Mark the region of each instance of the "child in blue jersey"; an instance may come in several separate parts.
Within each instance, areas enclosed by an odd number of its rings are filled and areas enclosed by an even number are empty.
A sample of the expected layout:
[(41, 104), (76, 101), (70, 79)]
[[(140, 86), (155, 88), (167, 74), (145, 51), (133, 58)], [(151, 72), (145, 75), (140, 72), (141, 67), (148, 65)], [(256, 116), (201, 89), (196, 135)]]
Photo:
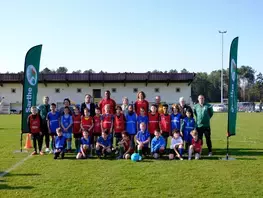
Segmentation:
[(80, 152), (77, 154), (76, 159), (87, 159), (88, 155), (91, 150), (91, 143), (89, 134), (86, 130), (83, 132), (83, 136), (80, 141)]
[(131, 143), (134, 149), (135, 146), (134, 137), (136, 135), (137, 131), (137, 124), (136, 126), (137, 121), (136, 114), (133, 110), (133, 105), (130, 104), (128, 107), (128, 112), (126, 116), (126, 130), (130, 137)]
[(62, 130), (61, 128), (57, 128), (56, 130), (57, 136), (55, 137), (54, 144), (54, 159), (57, 159), (61, 154), (61, 159), (65, 158), (64, 157), (66, 144), (66, 139), (63, 135)]
[(72, 134), (72, 129), (73, 121), (72, 116), (68, 113), (70, 112), (69, 107), (65, 107), (64, 110), (64, 115), (61, 116), (61, 127), (63, 132), (63, 136), (66, 137), (67, 141), (67, 152), (71, 152), (71, 148)]
[(195, 128), (195, 121), (193, 117), (193, 115), (192, 108), (191, 110), (190, 108), (186, 110), (186, 116), (183, 120), (181, 128), (181, 135), (183, 138), (185, 145), (185, 147), (186, 151), (187, 151), (192, 142), (192, 138), (191, 131), (193, 131)]
[(140, 128), (140, 124), (143, 122), (145, 123), (146, 129), (147, 131), (148, 129), (148, 122), (149, 124), (148, 115), (147, 117), (148, 113), (147, 111), (147, 115), (144, 108), (140, 108), (140, 114), (137, 118), (137, 130), (138, 132)]
[(170, 152), (169, 157), (170, 160), (175, 159), (175, 156), (179, 158), (181, 160), (183, 160), (182, 156), (184, 148), (183, 150), (183, 141), (180, 135), (180, 131), (176, 129), (173, 132), (173, 136), (171, 140), (170, 148)]
[(136, 142), (138, 145), (137, 147), (139, 155), (142, 156), (143, 153), (145, 156), (148, 152), (148, 145), (150, 141), (150, 134), (146, 129), (146, 125), (143, 121), (140, 125), (140, 131), (137, 133), (136, 138)]
[(175, 104), (172, 108), (173, 112), (171, 115), (171, 131), (176, 130), (174, 129), (180, 130), (181, 128), (181, 124), (182, 114), (181, 116), (179, 105)]
[(103, 131), (101, 136), (98, 139), (96, 145), (96, 152), (99, 158), (103, 155), (104, 156), (110, 155), (111, 153), (111, 146), (112, 148), (111, 138), (109, 134), (109, 132), (110, 131), (106, 130), (104, 131)]
[(166, 147), (166, 143), (164, 138), (162, 137), (159, 129), (156, 129), (154, 133), (155, 137), (152, 139), (151, 144), (151, 153), (154, 158), (157, 159), (161, 156), (160, 155), (164, 153)]
[(54, 149), (54, 138), (57, 134), (56, 133), (56, 129), (59, 128), (60, 124), (60, 116), (59, 112), (56, 111), (56, 104), (54, 103), (52, 103), (50, 107), (51, 111), (49, 112), (48, 112), (47, 116), (46, 120), (47, 119), (48, 130), (51, 137), (50, 147), (51, 149), (50, 153), (53, 153)]

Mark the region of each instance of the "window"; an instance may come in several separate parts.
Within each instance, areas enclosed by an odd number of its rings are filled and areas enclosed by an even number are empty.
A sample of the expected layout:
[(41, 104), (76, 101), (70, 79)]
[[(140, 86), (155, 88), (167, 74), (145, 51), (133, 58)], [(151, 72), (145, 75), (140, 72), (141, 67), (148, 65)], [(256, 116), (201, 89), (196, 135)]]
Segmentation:
[(55, 93), (60, 93), (60, 88), (55, 88)]
[(16, 93), (16, 89), (15, 88), (11, 88), (11, 93)]
[(133, 92), (136, 93), (138, 92), (138, 88), (133, 88)]
[(81, 88), (77, 88), (77, 93), (82, 93), (82, 89)]
[(176, 92), (179, 93), (180, 92), (180, 88), (176, 88)]
[(112, 88), (111, 91), (112, 89), (112, 93), (116, 93), (117, 89), (116, 91), (116, 88)]
[(157, 93), (159, 93), (159, 88), (155, 88), (154, 91)]

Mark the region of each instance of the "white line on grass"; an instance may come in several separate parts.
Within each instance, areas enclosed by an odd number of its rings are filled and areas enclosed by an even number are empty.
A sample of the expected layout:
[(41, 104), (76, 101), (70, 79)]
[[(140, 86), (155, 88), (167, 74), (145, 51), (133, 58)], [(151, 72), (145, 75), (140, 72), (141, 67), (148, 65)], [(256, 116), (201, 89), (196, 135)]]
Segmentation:
[(0, 178), (3, 177), (16, 168), (21, 165), (32, 156), (30, 155), (29, 155), (17, 163), (15, 164), (11, 167), (2, 173), (0, 174)]

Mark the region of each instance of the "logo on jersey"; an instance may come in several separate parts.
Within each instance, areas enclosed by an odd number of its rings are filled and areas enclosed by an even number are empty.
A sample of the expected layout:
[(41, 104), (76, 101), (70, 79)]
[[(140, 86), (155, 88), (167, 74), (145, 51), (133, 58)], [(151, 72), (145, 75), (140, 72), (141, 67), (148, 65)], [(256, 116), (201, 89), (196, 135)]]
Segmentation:
[(26, 76), (28, 81), (31, 86), (35, 86), (37, 83), (37, 79), (38, 81), (37, 76), (37, 72), (34, 66), (33, 65), (29, 65), (27, 68), (26, 72)]

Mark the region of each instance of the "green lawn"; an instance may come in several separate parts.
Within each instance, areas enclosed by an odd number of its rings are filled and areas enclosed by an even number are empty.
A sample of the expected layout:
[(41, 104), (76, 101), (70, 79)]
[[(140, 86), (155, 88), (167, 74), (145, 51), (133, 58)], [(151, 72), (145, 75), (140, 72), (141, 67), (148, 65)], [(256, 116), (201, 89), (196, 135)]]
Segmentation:
[[(220, 113), (213, 116), (212, 123), (212, 139), (214, 151), (214, 156), (210, 158), (205, 157), (201, 160), (197, 161), (159, 160), (157, 161), (149, 159), (137, 163), (123, 160), (101, 160), (95, 159), (76, 161), (73, 154), (66, 155), (67, 159), (61, 160), (54, 160), (51, 155), (29, 157), (29, 159), (5, 176), (0, 178), (0, 197), (115, 197), (210, 197), (263, 197), (263, 138), (262, 134), (263, 124), (263, 114), (255, 113), (242, 113), (238, 114), (237, 135), (230, 138), (230, 155), (238, 160), (228, 161), (219, 160), (225, 155), (226, 141), (226, 114)], [(6, 170), (29, 155), (29, 153), (14, 153), (15, 150), (19, 150), (20, 146), (20, 116), (13, 115), (0, 116), (0, 173)], [(207, 150), (204, 150), (204, 154), (207, 154)]]

